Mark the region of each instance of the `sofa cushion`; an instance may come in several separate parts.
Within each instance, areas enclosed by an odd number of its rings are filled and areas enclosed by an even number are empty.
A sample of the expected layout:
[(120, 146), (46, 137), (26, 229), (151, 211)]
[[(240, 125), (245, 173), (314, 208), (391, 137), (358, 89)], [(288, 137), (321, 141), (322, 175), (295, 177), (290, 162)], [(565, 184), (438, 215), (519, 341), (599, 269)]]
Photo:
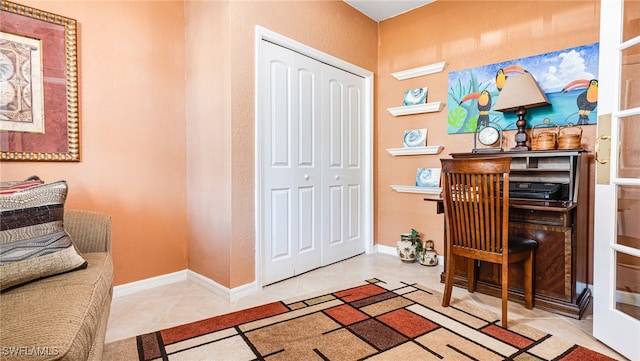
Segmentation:
[(76, 250), (69, 236), (63, 229), (64, 204), (67, 193), (67, 185), (65, 181), (59, 181), (45, 184), (35, 183), (25, 187), (24, 184), (10, 185), (16, 191), (0, 193), (0, 290), (4, 291), (10, 288), (38, 279), (87, 267), (87, 262)]
[(83, 254), (90, 265), (85, 269), (77, 272), (65, 273), (27, 284), (0, 294), (0, 315), (2, 315), (0, 343), (3, 347), (3, 360), (22, 360), (26, 358), (30, 360), (84, 360), (88, 359), (100, 322), (105, 307), (110, 307), (113, 276), (113, 266), (110, 254), (103, 252)]

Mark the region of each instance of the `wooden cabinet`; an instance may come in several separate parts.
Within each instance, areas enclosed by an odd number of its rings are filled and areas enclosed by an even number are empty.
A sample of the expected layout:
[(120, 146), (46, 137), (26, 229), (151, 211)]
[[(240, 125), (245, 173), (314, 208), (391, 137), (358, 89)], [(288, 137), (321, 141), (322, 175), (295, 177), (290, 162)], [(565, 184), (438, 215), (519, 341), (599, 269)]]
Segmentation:
[[(510, 233), (522, 235), (536, 240), (539, 244), (535, 257), (535, 307), (576, 318), (581, 317), (590, 300), (590, 291), (587, 285), (588, 259), (588, 226), (587, 214), (588, 192), (588, 168), (586, 151), (581, 150), (568, 151), (542, 151), (486, 153), (462, 153), (452, 154), (452, 158), (513, 157), (509, 182), (539, 182), (560, 183), (566, 186), (566, 191), (560, 199), (553, 200), (543, 199), (528, 199), (515, 197), (510, 199)], [(478, 292), (500, 296), (500, 266), (481, 262), (479, 271)], [(524, 303), (523, 282), (523, 272), (521, 267), (511, 267), (509, 295), (511, 299)], [(466, 287), (466, 262), (456, 262), (456, 284)]]

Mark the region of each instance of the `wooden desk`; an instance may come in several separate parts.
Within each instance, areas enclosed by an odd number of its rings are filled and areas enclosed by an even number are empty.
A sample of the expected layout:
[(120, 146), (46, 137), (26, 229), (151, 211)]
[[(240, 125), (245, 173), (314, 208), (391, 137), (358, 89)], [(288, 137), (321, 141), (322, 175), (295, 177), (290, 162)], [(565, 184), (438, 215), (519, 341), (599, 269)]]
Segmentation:
[[(573, 151), (551, 151), (507, 152), (488, 154), (480, 154), (466, 153), (452, 154), (453, 158), (476, 157), (513, 157), (510, 180), (569, 182), (569, 195), (566, 200), (558, 201), (510, 199), (510, 223), (509, 232), (534, 239), (538, 242), (539, 246), (536, 251), (534, 288), (535, 292), (534, 307), (543, 309), (569, 317), (580, 319), (590, 300), (591, 293), (587, 285), (588, 257), (586, 204), (588, 199), (587, 174), (587, 156), (581, 149)], [(500, 297), (500, 265), (480, 262), (477, 291)], [(523, 270), (519, 267), (510, 268), (509, 299), (524, 303), (523, 280)], [(466, 288), (466, 262), (456, 262), (455, 284)], [(437, 213), (444, 213), (443, 201), (439, 195), (424, 197), (424, 201), (438, 201)], [(445, 276), (443, 271), (441, 283)]]

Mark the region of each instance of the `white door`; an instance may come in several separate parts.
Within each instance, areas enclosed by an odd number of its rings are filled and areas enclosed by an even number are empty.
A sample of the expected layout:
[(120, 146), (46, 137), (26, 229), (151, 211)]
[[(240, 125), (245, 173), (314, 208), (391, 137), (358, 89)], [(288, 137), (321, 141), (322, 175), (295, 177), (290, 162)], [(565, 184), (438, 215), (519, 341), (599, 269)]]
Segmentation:
[(362, 183), (365, 178), (362, 153), (364, 114), (364, 82), (363, 78), (330, 66), (325, 66), (323, 70), (323, 94), (326, 94), (322, 108), (325, 113), (323, 119), (326, 123), (323, 127), (323, 142), (327, 148), (324, 154), (324, 184), (323, 200), (324, 204), (323, 241), (323, 265), (330, 264), (364, 252), (365, 248), (364, 235), (364, 218), (362, 213), (364, 208), (364, 187)]
[(261, 104), (262, 136), (263, 182), (263, 210), (256, 210), (264, 216), (264, 284), (272, 283), (321, 266), (320, 219), (322, 173), (321, 168), (322, 155), (320, 137), (320, 83), (321, 63), (269, 42), (261, 41), (262, 62)]
[(631, 360), (640, 360), (640, 221), (640, 141), (640, 51), (640, 2), (633, 0), (601, 0), (601, 21), (598, 110), (599, 116), (596, 149), (595, 222), (594, 237), (594, 317), (593, 332), (595, 337)]
[(370, 159), (366, 154), (371, 142), (365, 138), (371, 129), (365, 94), (371, 94), (365, 78), (327, 64), (332, 59), (320, 61), (268, 41), (259, 41), (257, 113), (258, 162), (257, 177), (257, 236), (261, 284), (269, 284), (364, 252), (369, 239), (371, 191)]
[(364, 106), (363, 96), (364, 80), (359, 76), (328, 66), (324, 70), (323, 92), (326, 96), (322, 108), (326, 113), (323, 118), (327, 123), (323, 130), (327, 148), (324, 153), (324, 189), (323, 196), (324, 206), (323, 264), (330, 264), (364, 252), (365, 246), (363, 231), (364, 188), (362, 182), (365, 177), (364, 173), (362, 147), (363, 142)]

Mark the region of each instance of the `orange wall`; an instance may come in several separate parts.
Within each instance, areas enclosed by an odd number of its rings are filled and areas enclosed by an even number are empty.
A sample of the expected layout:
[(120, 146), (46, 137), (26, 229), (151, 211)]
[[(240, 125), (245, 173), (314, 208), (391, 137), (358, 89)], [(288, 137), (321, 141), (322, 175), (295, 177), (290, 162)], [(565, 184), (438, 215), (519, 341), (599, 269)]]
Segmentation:
[(187, 46), (187, 107), (189, 210), (189, 268), (227, 287), (232, 288), (255, 281), (255, 207), (254, 108), (255, 25), (263, 27), (374, 72), (377, 66), (377, 24), (342, 1), (328, 0), (323, 1), (241, 1), (219, 2), (186, 2)]
[[(375, 242), (393, 247), (399, 234), (414, 227), (436, 242), (436, 249), (442, 251), (442, 216), (435, 215), (435, 205), (424, 202), (419, 195), (395, 193), (389, 184), (411, 184), (417, 167), (437, 167), (441, 156), (470, 150), (472, 135), (446, 135), (446, 111), (394, 119), (385, 108), (398, 106), (398, 97), (405, 89), (428, 85), (430, 101), (447, 101), (447, 72), (599, 41), (599, 2), (595, 0), (545, 3), (520, 1), (487, 2), (443, 0), (377, 24), (339, 0), (307, 1), (91, 1), (27, 1), (23, 4), (76, 19), (79, 24), (81, 159), (80, 163), (2, 162), (1, 179), (20, 179), (36, 173), (46, 180), (66, 179), (71, 187), (67, 206), (105, 212), (113, 216), (113, 249), (116, 285), (189, 268), (231, 289), (254, 281), (255, 268), (254, 205), (254, 28), (257, 24), (376, 73), (375, 168)], [(391, 157), (384, 149), (399, 146), (404, 129), (429, 127), (429, 143), (446, 146), (440, 156)], [(450, 64), (443, 73), (397, 82), (389, 73), (444, 60)], [(586, 127), (582, 145), (593, 144), (594, 127)]]
[[(397, 184), (413, 184), (417, 167), (440, 167), (439, 159), (449, 157), (450, 153), (472, 151), (474, 135), (447, 135), (447, 106), (441, 112), (395, 118), (385, 109), (398, 106), (404, 90), (428, 86), (428, 101), (447, 101), (447, 73), (453, 71), (599, 42), (599, 21), (600, 9), (598, 0), (545, 2), (533, 1), (473, 1), (439, 0), (431, 4), (380, 23), (379, 32), (377, 100), (377, 168), (376, 177), (377, 218), (377, 243), (393, 247), (400, 234), (414, 228), (423, 233), (423, 239), (434, 239), (437, 252), (443, 255), (443, 215), (436, 215), (435, 204), (426, 201), (418, 194), (397, 193), (388, 185)], [(428, 145), (441, 145), (445, 148), (439, 156), (392, 157), (384, 149), (401, 147), (404, 129), (428, 128)], [(400, 81), (392, 77), (390, 73), (447, 60), (449, 66), (441, 73)], [(585, 126), (582, 143), (583, 147), (591, 150), (596, 126)], [(513, 131), (505, 132), (505, 150), (513, 146)]]
[(79, 27), (78, 35), (81, 163), (35, 162), (2, 162), (1, 167), (2, 180), (23, 179), (35, 173), (48, 182), (64, 178), (69, 184), (67, 207), (100, 211), (111, 215), (113, 224), (112, 248), (115, 267), (115, 284), (121, 284), (186, 269), (187, 263), (185, 92), (184, 19), (182, 2), (19, 1), (22, 4), (76, 19)]

